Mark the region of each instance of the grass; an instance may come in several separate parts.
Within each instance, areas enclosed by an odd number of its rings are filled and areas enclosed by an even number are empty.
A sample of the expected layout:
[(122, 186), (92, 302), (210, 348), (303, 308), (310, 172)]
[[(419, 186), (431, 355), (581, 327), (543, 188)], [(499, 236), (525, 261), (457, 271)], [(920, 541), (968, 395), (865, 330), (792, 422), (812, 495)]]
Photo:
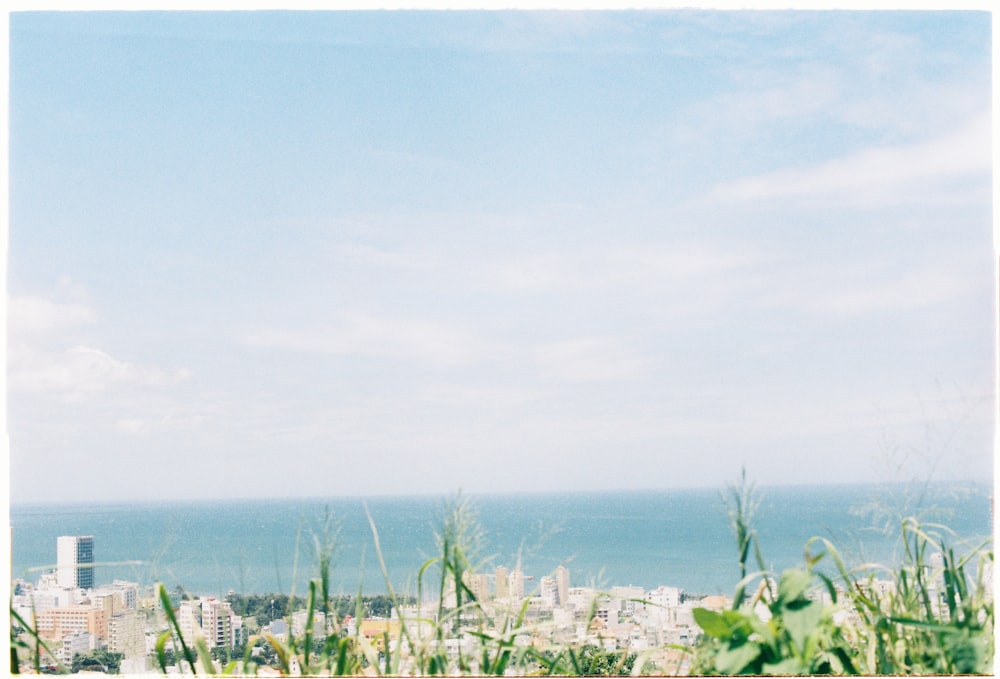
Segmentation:
[[(752, 546), (761, 570), (748, 574), (737, 584), (732, 610), (720, 613), (696, 608), (694, 617), (705, 633), (694, 651), (693, 673), (708, 675), (817, 675), (828, 674), (869, 675), (989, 675), (993, 670), (995, 650), (993, 593), (984, 576), (993, 570), (993, 553), (989, 539), (956, 552), (955, 543), (962, 543), (945, 525), (923, 524), (911, 517), (903, 519), (899, 527), (904, 557), (895, 567), (868, 563), (851, 570), (830, 540), (815, 537), (805, 545), (804, 565), (775, 577), (766, 571), (751, 519), (757, 495), (744, 476), (730, 494), (729, 515), (743, 567)], [(825, 560), (832, 568), (821, 569)]]
[[(505, 606), (479, 599), (470, 577), (490, 562), (474, 506), (460, 495), (446, 506), (437, 534), (437, 554), (421, 565), (414, 581), (416, 596), (398, 596), (384, 561), (377, 526), (368, 515), (377, 558), (397, 619), (392, 634), (387, 623), (379, 634), (364, 634), (360, 623), (349, 630), (331, 602), (330, 571), (339, 531), (328, 511), (311, 541), (316, 577), (309, 581), (304, 603), (307, 623), (302, 633), (281, 639), (267, 632), (251, 637), (241, 658), (214, 658), (203, 637), (185, 638), (166, 587), (157, 586), (164, 619), (155, 649), (157, 665), (165, 673), (174, 660), (184, 671), (195, 675), (378, 676), (628, 675), (677, 673), (687, 669), (698, 675), (891, 675), (990, 674), (995, 652), (992, 590), (983, 575), (994, 567), (991, 542), (968, 545), (943, 526), (907, 518), (899, 525), (903, 559), (893, 566), (867, 564), (850, 569), (833, 543), (817, 537), (804, 544), (803, 564), (777, 575), (768, 572), (754, 526), (760, 496), (744, 474), (728, 491), (726, 502), (741, 575), (729, 610), (694, 609), (694, 618), (702, 633), (692, 647), (662, 646), (640, 654), (587, 642), (528, 643), (550, 635), (554, 625), (529, 616), (529, 600)], [(33, 625), (12, 610), (11, 671), (42, 670), (42, 658), (52, 653)], [(363, 620), (363, 583), (359, 583), (354, 620)], [(657, 664), (657, 654), (674, 652), (670, 664)], [(253, 654), (255, 646), (269, 650), (270, 661)], [(595, 597), (584, 619), (593, 619), (599, 601)], [(426, 592), (438, 597), (432, 606), (425, 601)]]

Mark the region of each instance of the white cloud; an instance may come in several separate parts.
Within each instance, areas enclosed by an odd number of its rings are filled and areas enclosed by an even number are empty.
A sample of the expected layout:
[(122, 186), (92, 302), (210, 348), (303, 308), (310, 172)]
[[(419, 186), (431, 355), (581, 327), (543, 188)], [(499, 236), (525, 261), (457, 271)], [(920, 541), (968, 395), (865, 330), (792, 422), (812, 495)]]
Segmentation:
[(247, 345), (259, 348), (267, 348), (336, 355), (358, 355), (375, 357), (415, 359), (442, 366), (465, 365), (479, 360), (489, 352), (489, 343), (462, 324), (387, 318), (357, 313), (344, 313), (338, 324), (310, 329), (264, 329), (247, 333), (241, 340)]
[(694, 278), (712, 276), (736, 270), (754, 261), (756, 256), (752, 254), (709, 250), (703, 247), (681, 245), (674, 247), (653, 246), (645, 248), (622, 247), (581, 250), (577, 252), (528, 255), (507, 260), (493, 267), (487, 274), (496, 288), (509, 291), (529, 291), (548, 290), (555, 291), (607, 289), (626, 285), (641, 290), (644, 286), (657, 287)]
[[(717, 119), (719, 111), (735, 115), (738, 126), (758, 125), (762, 123), (770, 124), (790, 118), (802, 118), (829, 110), (841, 95), (842, 87), (842, 77), (833, 67), (819, 64), (807, 64), (793, 71), (783, 71), (765, 75), (754, 69), (737, 75), (739, 81), (736, 85), (748, 88), (732, 93), (725, 93), (698, 107), (706, 120)], [(770, 78), (774, 82), (767, 83)]]
[(363, 244), (351, 243), (336, 246), (334, 251), (339, 258), (344, 259), (353, 264), (381, 266), (381, 267), (414, 270), (429, 270), (434, 268), (437, 264), (433, 258), (426, 255), (386, 250)]
[(12, 336), (43, 334), (75, 326), (95, 323), (98, 315), (90, 306), (82, 303), (60, 303), (44, 297), (29, 295), (19, 295), (8, 298), (7, 317), (8, 329)]
[(894, 310), (913, 310), (944, 303), (977, 289), (968, 279), (950, 275), (942, 271), (934, 271), (908, 274), (900, 278), (862, 289), (857, 289), (833, 294), (824, 299), (817, 300), (817, 308), (844, 315), (852, 315)]
[(511, 409), (523, 407), (552, 397), (555, 392), (546, 388), (533, 388), (487, 384), (436, 383), (420, 388), (420, 399), (429, 404), (495, 409)]
[(885, 205), (905, 201), (909, 203), (946, 200), (954, 182), (988, 178), (991, 170), (990, 117), (982, 114), (949, 134), (907, 145), (878, 147), (810, 167), (792, 168), (746, 178), (716, 187), (706, 196), (710, 201), (747, 202), (802, 198), (820, 198), (865, 205)]
[(160, 387), (172, 385), (190, 379), (190, 371), (183, 369), (168, 372), (152, 366), (134, 364), (117, 360), (104, 352), (93, 348), (79, 346), (60, 352), (50, 352), (22, 347), (12, 352), (9, 376), (9, 383), (12, 389), (30, 391), (55, 391), (70, 395), (98, 392), (117, 386)]
[(917, 312), (939, 307), (983, 293), (989, 284), (989, 272), (984, 259), (982, 270), (971, 269), (976, 258), (938, 251), (933, 262), (913, 262), (903, 266), (888, 253), (888, 258), (875, 258), (869, 266), (862, 267), (856, 263), (851, 267), (841, 262), (811, 263), (807, 269), (791, 264), (785, 266), (777, 265), (766, 277), (747, 280), (748, 290), (756, 290), (751, 303), (759, 308), (788, 309), (813, 315), (838, 318), (857, 317), (878, 313)]
[(546, 344), (534, 349), (533, 356), (544, 377), (564, 382), (589, 382), (628, 381), (641, 379), (653, 364), (651, 360), (633, 353), (620, 342), (610, 338), (598, 338), (581, 338)]
[[(168, 371), (153, 366), (122, 361), (93, 346), (94, 338), (89, 336), (84, 340), (77, 328), (88, 327), (88, 334), (99, 333), (98, 314), (86, 301), (87, 292), (65, 277), (60, 280), (54, 293), (48, 296), (31, 294), (10, 295), (8, 302), (8, 384), (12, 391), (55, 392), (71, 398), (103, 391), (118, 386), (157, 388), (188, 380), (191, 373), (185, 369)], [(54, 296), (69, 301), (57, 301)]]
[[(339, 324), (310, 329), (290, 329), (270, 328), (249, 332), (242, 337), (242, 342), (250, 347), (342, 356), (363, 356), (381, 359), (412, 359), (443, 368), (464, 368), (489, 361), (509, 366), (534, 366), (541, 379), (559, 382), (580, 382), (636, 380), (652, 365), (649, 359), (636, 354), (615, 337), (576, 337), (540, 344), (525, 340), (515, 343), (485, 337), (461, 323), (426, 322), (378, 317), (362, 314), (343, 314)], [(499, 394), (493, 387), (486, 393), (467, 387), (452, 387), (425, 388), (423, 395), (430, 400), (446, 401), (462, 397), (493, 398)], [(501, 390), (502, 400), (508, 401), (525, 392)]]
[(143, 436), (162, 433), (203, 424), (206, 420), (205, 413), (191, 412), (178, 414), (172, 413), (144, 416), (140, 414), (121, 418), (115, 421), (115, 430), (120, 433), (136, 436)]

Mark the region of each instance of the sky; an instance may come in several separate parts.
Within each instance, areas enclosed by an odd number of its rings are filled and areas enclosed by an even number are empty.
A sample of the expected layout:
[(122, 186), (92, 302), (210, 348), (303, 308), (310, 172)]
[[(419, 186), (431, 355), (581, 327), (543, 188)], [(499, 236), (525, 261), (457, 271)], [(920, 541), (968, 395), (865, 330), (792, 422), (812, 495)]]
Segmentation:
[(10, 14), (7, 398), (11, 501), (35, 502), (722, 487), (745, 469), (758, 484), (993, 479), (996, 255), (993, 243), (990, 14), (983, 12), (669, 12), (17, 12)]

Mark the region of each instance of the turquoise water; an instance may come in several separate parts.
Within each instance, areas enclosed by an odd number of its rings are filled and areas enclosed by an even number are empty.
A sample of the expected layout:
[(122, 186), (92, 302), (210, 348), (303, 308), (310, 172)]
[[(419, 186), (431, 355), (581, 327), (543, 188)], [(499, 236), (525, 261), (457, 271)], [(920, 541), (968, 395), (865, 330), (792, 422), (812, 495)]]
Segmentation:
[[(96, 562), (140, 561), (144, 564), (96, 568), (96, 583), (125, 578), (145, 584), (162, 581), (171, 588), (179, 584), (194, 594), (224, 595), (230, 589), (246, 593), (289, 592), (295, 579), (297, 592), (304, 592), (307, 577), (314, 575), (313, 537), (321, 528), (328, 508), (338, 529), (332, 582), (335, 591), (353, 594), (362, 580), (365, 593), (385, 592), (365, 508), (365, 501), (377, 528), (387, 569), (397, 590), (415, 592), (414, 579), (422, 564), (435, 553), (435, 537), (448, 497), (376, 497), (239, 501), (226, 500), (177, 503), (57, 505), (16, 505), (11, 507), (13, 576), (36, 580), (39, 568), (54, 564), (58, 535), (94, 535)], [(572, 585), (672, 585), (693, 593), (731, 594), (738, 576), (734, 546), (719, 489), (469, 496), (482, 525), (486, 547), (480, 555), (492, 565), (517, 566), (536, 579), (563, 563), (570, 569)], [(890, 561), (898, 547), (898, 530), (887, 535), (873, 527), (877, 518), (857, 511), (874, 500), (886, 502), (898, 513), (923, 512), (926, 520), (941, 520), (965, 538), (987, 537), (992, 533), (990, 487), (981, 486), (935, 486), (933, 493), (916, 504), (904, 487), (859, 486), (764, 487), (758, 530), (767, 565), (776, 571), (801, 563), (804, 543), (814, 534), (833, 539), (851, 561)]]

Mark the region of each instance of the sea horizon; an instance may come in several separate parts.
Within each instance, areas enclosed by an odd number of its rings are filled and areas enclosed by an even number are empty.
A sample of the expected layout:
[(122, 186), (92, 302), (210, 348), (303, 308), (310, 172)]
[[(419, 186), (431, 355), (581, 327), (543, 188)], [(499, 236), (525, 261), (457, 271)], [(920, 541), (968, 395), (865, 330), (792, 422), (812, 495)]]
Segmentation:
[[(468, 491), (461, 488), (448, 491), (409, 492), (405, 493), (386, 492), (335, 494), (315, 494), (261, 496), (239, 495), (228, 497), (210, 496), (121, 499), (113, 501), (97, 498), (62, 500), (51, 499), (8, 501), (9, 508), (20, 508), (38, 506), (106, 506), (183, 505), (192, 503), (281, 502), (336, 500), (341, 501), (364, 501), (372, 499), (422, 499), (435, 498), (446, 500), (460, 496), (471, 499), (501, 497), (565, 495), (592, 495), (634, 493), (680, 492), (686, 491), (727, 493), (734, 483), (712, 485), (621, 487), (602, 489), (541, 489), (485, 491)], [(839, 481), (828, 483), (817, 482), (753, 483), (754, 489), (764, 495), (770, 490), (785, 490), (818, 488), (829, 489), (900, 488), (921, 487), (932, 488), (965, 486), (993, 491), (993, 480), (965, 478), (960, 479), (921, 481)]]
[[(334, 592), (380, 594), (386, 591), (367, 517), (376, 523), (381, 549), (394, 589), (412, 593), (416, 573), (435, 553), (435, 533), (452, 494), (430, 495), (236, 499), (11, 505), (12, 577), (35, 577), (55, 563), (55, 538), (63, 534), (94, 535), (96, 563), (140, 561), (142, 565), (97, 567), (97, 580), (126, 579), (146, 585), (159, 582), (197, 594), (225, 596), (230, 590), (251, 595), (304, 590), (312, 568), (311, 541), (323, 532), (323, 516), (330, 511), (336, 531), (333, 586)], [(562, 564), (570, 569), (573, 585), (676, 586), (688, 592), (729, 595), (738, 578), (735, 550), (724, 506), (725, 487), (659, 490), (492, 493), (462, 493), (478, 517), (484, 540), (479, 565), (487, 572), (496, 565), (521, 566), (526, 575), (539, 578)], [(992, 536), (992, 486), (988, 483), (937, 481), (926, 484), (807, 484), (758, 486), (761, 504), (755, 524), (768, 566), (777, 571), (802, 563), (805, 542), (816, 534), (831, 540), (853, 561), (890, 561), (899, 539), (872, 514), (873, 502), (883, 502), (882, 512), (916, 510), (952, 526), (960, 538), (983, 539)], [(887, 506), (916, 502), (918, 491), (928, 493), (922, 506)]]

